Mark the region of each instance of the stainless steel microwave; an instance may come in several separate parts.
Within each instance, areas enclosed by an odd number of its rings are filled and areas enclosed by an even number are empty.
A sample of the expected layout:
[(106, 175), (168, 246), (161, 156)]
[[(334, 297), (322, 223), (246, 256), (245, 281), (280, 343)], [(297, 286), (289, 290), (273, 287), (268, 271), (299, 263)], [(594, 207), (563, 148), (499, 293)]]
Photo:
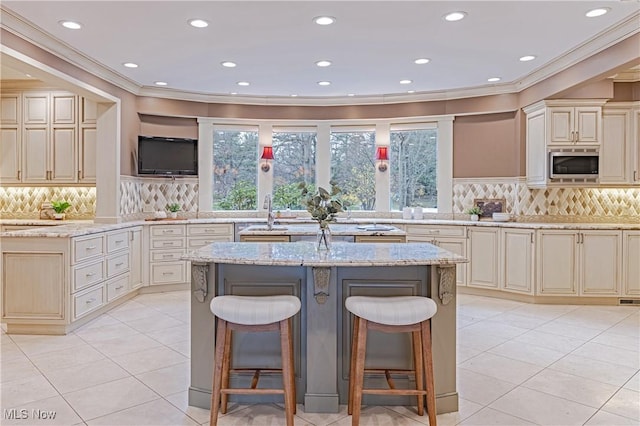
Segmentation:
[(553, 151), (549, 153), (549, 177), (551, 180), (568, 179), (597, 179), (599, 171), (599, 153), (593, 149), (592, 151), (576, 152)]

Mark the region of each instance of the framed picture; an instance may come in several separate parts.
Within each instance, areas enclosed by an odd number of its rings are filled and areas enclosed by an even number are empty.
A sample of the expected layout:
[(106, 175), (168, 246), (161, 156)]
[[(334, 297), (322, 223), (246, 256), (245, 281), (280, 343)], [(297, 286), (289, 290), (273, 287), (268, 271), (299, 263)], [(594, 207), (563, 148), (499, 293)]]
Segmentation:
[(480, 208), (482, 212), (480, 215), (481, 218), (486, 217), (491, 218), (494, 212), (504, 212), (506, 201), (505, 203), (505, 199), (474, 199), (474, 205), (476, 205)]

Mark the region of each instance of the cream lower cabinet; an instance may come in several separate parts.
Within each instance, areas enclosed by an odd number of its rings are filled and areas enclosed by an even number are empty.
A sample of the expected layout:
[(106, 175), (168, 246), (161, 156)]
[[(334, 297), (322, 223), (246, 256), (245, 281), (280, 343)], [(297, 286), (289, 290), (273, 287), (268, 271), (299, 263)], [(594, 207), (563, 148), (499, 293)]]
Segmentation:
[(623, 279), (622, 292), (624, 296), (640, 297), (640, 231), (622, 231), (623, 247)]
[(501, 228), (501, 242), (500, 257), (501, 263), (501, 288), (505, 291), (530, 295), (534, 295), (534, 274), (535, 234), (535, 230), (514, 228)]
[(538, 230), (537, 256), (538, 294), (543, 295), (574, 296), (616, 296), (620, 294), (622, 274), (622, 231), (593, 230), (587, 231), (557, 230)]
[(215, 242), (234, 242), (234, 232), (232, 224), (189, 224), (187, 227), (187, 246), (188, 250), (194, 250)]
[[(411, 224), (406, 226), (406, 242), (427, 242), (438, 246), (453, 253), (467, 257), (467, 247), (466, 228), (463, 226), (422, 225), (415, 225)], [(467, 285), (467, 264), (456, 264), (456, 279), (457, 285), (462, 286)]]
[(474, 287), (496, 289), (500, 287), (500, 232), (500, 228), (486, 227), (467, 227), (468, 238), (468, 256), (469, 260), (468, 269), (468, 279), (467, 286)]
[(130, 248), (129, 246), (130, 282), (131, 289), (136, 289), (144, 285), (144, 261), (143, 228), (142, 226), (138, 226), (129, 229), (128, 231)]
[(149, 241), (150, 257), (149, 284), (154, 285), (179, 284), (187, 283), (190, 278), (190, 274), (187, 266), (187, 262), (181, 259), (186, 250), (186, 225), (181, 224), (179, 225), (154, 225), (150, 226), (150, 237)]

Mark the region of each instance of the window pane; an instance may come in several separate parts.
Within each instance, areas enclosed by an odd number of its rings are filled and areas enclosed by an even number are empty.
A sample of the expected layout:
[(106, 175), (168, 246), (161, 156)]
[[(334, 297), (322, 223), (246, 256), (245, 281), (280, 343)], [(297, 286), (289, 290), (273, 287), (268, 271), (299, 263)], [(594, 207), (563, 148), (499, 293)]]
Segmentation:
[(362, 131), (360, 132), (332, 132), (330, 136), (331, 146), (331, 170), (332, 178), (342, 190), (341, 198), (345, 206), (351, 210), (375, 210), (375, 204), (375, 131)]
[(390, 135), (390, 176), (391, 210), (399, 210), (405, 207), (413, 207), (417, 206), (435, 208), (437, 200), (437, 129), (425, 129), (423, 130), (399, 131), (392, 131)]
[(317, 136), (315, 132), (274, 132), (272, 139), (275, 160), (274, 162), (273, 205), (274, 209), (295, 209), (300, 210), (305, 209), (301, 203), (301, 192), (297, 185), (301, 182), (305, 182), (311, 189), (315, 181), (315, 165), (316, 143)]
[(257, 210), (257, 179), (258, 131), (249, 131), (219, 130), (214, 132), (213, 151), (213, 210)]

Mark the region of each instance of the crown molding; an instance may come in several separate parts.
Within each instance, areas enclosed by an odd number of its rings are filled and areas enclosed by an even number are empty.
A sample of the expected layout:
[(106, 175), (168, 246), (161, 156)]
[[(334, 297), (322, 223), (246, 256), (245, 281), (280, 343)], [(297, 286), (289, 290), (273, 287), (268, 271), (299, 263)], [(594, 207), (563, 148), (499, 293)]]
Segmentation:
[[(4, 6), (0, 5), (0, 27), (60, 58), (114, 85), (135, 95), (177, 100), (211, 103), (256, 105), (309, 106), (372, 105), (434, 101), (438, 101), (517, 93), (528, 88), (633, 35), (640, 33), (640, 27), (636, 24), (640, 18), (640, 10), (623, 21), (586, 41), (571, 51), (559, 57), (515, 82), (439, 91), (422, 92), (410, 94), (387, 94), (367, 96), (341, 97), (296, 97), (225, 95), (185, 91), (168, 88), (158, 88), (141, 85), (90, 58), (47, 32), (31, 24)], [(640, 71), (632, 76), (623, 75), (614, 81), (639, 81), (637, 80), (623, 80), (623, 78), (636, 78)]]

